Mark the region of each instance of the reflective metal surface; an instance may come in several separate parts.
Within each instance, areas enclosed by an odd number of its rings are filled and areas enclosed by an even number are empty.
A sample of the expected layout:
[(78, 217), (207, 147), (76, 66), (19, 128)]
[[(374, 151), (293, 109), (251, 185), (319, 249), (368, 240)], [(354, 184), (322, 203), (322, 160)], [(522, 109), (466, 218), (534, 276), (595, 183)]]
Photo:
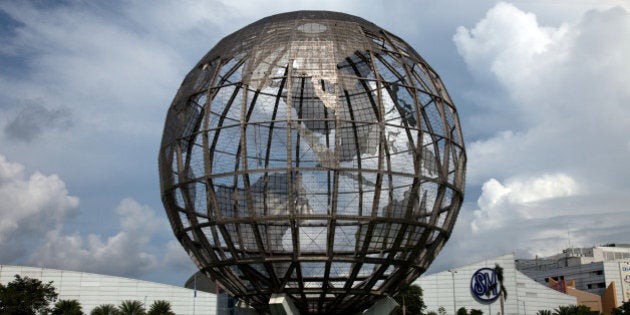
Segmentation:
[(159, 158), (163, 201), (175, 234), (200, 269), (234, 295), (263, 311), (272, 293), (287, 293), (303, 313), (346, 314), (367, 308), (385, 294), (392, 294), (426, 270), (450, 235), (463, 199), (466, 157), (457, 112), (438, 75), (409, 45), (394, 35), (361, 18), (335, 12), (301, 11), (275, 15), (254, 23), (224, 38), (191, 70), (176, 95), (167, 115)]

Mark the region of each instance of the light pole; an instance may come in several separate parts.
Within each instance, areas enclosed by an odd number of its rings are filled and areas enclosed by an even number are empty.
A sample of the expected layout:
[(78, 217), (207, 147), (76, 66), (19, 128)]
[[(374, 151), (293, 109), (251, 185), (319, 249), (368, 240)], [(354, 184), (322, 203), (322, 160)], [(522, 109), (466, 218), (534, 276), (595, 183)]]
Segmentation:
[(453, 305), (453, 315), (456, 315), (457, 313), (456, 305), (455, 288), (455, 273), (457, 273), (457, 270), (449, 269), (448, 272), (451, 273), (452, 279), (452, 287)]

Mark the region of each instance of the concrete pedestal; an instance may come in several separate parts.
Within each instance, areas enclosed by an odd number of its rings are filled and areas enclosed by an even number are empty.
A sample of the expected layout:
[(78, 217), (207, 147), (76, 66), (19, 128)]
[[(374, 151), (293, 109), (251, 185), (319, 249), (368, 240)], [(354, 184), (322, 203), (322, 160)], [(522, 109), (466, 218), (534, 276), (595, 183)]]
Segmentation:
[(286, 294), (280, 293), (282, 294), (272, 294), (269, 303), (270, 309), (272, 315), (300, 315), (299, 311), (290, 298)]
[(390, 314), (392, 310), (399, 305), (394, 299), (388, 296), (386, 296), (378, 301), (371, 307), (362, 313), (364, 315), (381, 315)]

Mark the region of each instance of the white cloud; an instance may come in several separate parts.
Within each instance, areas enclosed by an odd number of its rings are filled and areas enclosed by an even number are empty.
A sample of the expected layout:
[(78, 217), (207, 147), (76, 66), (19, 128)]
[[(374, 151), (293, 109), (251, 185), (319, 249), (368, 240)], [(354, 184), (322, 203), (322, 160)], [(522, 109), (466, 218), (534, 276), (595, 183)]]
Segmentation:
[(469, 186), (482, 188), (477, 203), (467, 202), (461, 212), (453, 236), (437, 262), (438, 266), (460, 265), (464, 256), (469, 262), (511, 252), (523, 257), (554, 254), (569, 245), (586, 246), (611, 242), (627, 242), (626, 227), (630, 222), (626, 214), (629, 169), (622, 166), (628, 157), (627, 143), (630, 132), (629, 107), (630, 99), (626, 85), (629, 63), (619, 56), (628, 50), (629, 41), (620, 41), (619, 38), (630, 38), (629, 16), (623, 8), (589, 11), (576, 22), (565, 21), (555, 26), (542, 26), (536, 15), (523, 11), (512, 4), (498, 3), (472, 28), (459, 27), (453, 39), (472, 76), (482, 83), (466, 94), (474, 96), (473, 102), (484, 100), (485, 104), (477, 104), (480, 111), (472, 119), (475, 129), (487, 128), (482, 134), (491, 136), (467, 141)]
[[(579, 184), (575, 193), (555, 185), (569, 181), (569, 188), (576, 184), (567, 175), (555, 174), (518, 181), (518, 185), (491, 180), (484, 185), (484, 194), (478, 201), (478, 206), (473, 208), (469, 206), (461, 212), (457, 222), (454, 234), (432, 268), (437, 269), (459, 266), (512, 252), (518, 257), (529, 258), (536, 256), (544, 257), (555, 254), (570, 246), (591, 246), (608, 243), (627, 243), (627, 227), (630, 223), (627, 213), (627, 206), (630, 202), (630, 196), (626, 193), (603, 193), (584, 195), (579, 192)], [(548, 193), (546, 198), (528, 202), (517, 201), (523, 196), (530, 197), (532, 193), (548, 186), (553, 183), (552, 187), (543, 190)], [(535, 184), (536, 180), (545, 184)], [(524, 189), (523, 195), (518, 189)]]
[[(502, 83), (509, 86), (513, 85), (515, 80), (522, 80), (526, 81), (536, 75), (536, 68), (531, 66), (537, 60), (540, 55), (550, 51), (552, 45), (567, 33), (567, 25), (565, 24), (557, 28), (539, 26), (536, 17), (533, 13), (525, 13), (512, 4), (500, 2), (488, 12), (486, 17), (470, 30), (460, 26), (454, 36), (458, 51), (463, 57), (472, 72), (484, 76), (489, 74), (495, 76)], [(555, 58), (562, 58), (562, 55), (554, 55)]]
[(522, 220), (554, 217), (563, 214), (556, 211), (550, 212), (543, 208), (537, 206), (543, 201), (577, 195), (580, 189), (578, 183), (572, 178), (565, 174), (545, 174), (537, 177), (527, 178), (509, 178), (504, 185), (495, 179), (488, 180), (482, 187), (482, 193), (477, 202), (479, 209), (474, 211), (474, 218), (470, 224), (473, 233), (481, 232), (485, 230), (504, 227), (506, 222), (513, 222)]
[(105, 239), (98, 235), (93, 234), (83, 237), (79, 234), (65, 235), (58, 229), (50, 231), (46, 238), (46, 243), (32, 253), (28, 262), (35, 265), (124, 276), (133, 276), (137, 277), (152, 271), (159, 265), (159, 261), (151, 247), (150, 242), (155, 233), (166, 228), (164, 220), (157, 218), (154, 211), (148, 207), (140, 204), (134, 200), (128, 198), (121, 201), (114, 211), (118, 215), (121, 229), (118, 233)]
[(489, 119), (501, 121), (501, 129), (486, 130), (490, 136), (469, 141), (467, 145), (469, 186), (482, 188), (477, 203), (467, 202), (459, 217), (454, 233), (438, 263), (444, 265), (462, 265), (461, 257), (466, 257), (469, 262), (513, 251), (520, 257), (543, 256), (553, 254), (569, 246), (589, 246), (612, 242), (628, 242), (626, 230), (630, 223), (627, 211), (630, 168), (624, 167), (630, 156), (627, 148), (630, 132), (630, 92), (627, 85), (630, 63), (623, 57), (630, 48), (630, 41), (619, 38), (630, 38), (630, 14), (621, 7), (588, 11), (576, 22), (567, 21), (556, 26), (542, 26), (534, 14), (507, 3), (498, 3), (472, 28), (459, 27), (453, 39), (471, 74), (482, 83), (468, 95), (490, 95), (494, 98), (489, 105), (479, 104), (482, 113), (474, 120), (482, 125), (475, 128), (493, 128), (499, 124)]
[(50, 229), (60, 227), (65, 219), (75, 215), (79, 202), (79, 198), (69, 195), (64, 182), (56, 175), (45, 175), (39, 172), (35, 172), (27, 177), (24, 166), (20, 164), (9, 162), (4, 156), (0, 155), (0, 250), (2, 263), (10, 263), (21, 257), (32, 244), (43, 238)]
[(160, 267), (172, 268), (190, 273), (192, 264), (180, 244), (173, 241), (166, 243), (166, 249), (162, 249), (160, 245), (151, 242), (163, 232), (170, 230), (165, 219), (157, 215), (156, 211), (130, 198), (123, 199), (112, 212), (112, 216), (118, 219), (119, 229), (108, 236), (93, 234), (82, 235), (78, 232), (68, 233), (64, 231), (64, 222), (78, 213), (79, 198), (70, 195), (63, 181), (56, 175), (45, 175), (37, 171), (27, 177), (24, 165), (8, 161), (4, 156), (0, 154), (0, 226), (0, 264), (23, 264), (124, 276), (139, 277), (153, 272)]
[(630, 92), (627, 88), (627, 75), (630, 71), (630, 65), (623, 56), (630, 48), (630, 41), (617, 40), (621, 38), (630, 38), (630, 14), (620, 7), (602, 11), (588, 11), (579, 22), (555, 27), (545, 27), (538, 24), (535, 15), (521, 11), (511, 4), (499, 3), (473, 29), (459, 28), (454, 39), (460, 53), (466, 61), (472, 74), (480, 78), (489, 77), (499, 82), (508, 96), (500, 105), (515, 108), (510, 114), (496, 118), (517, 124), (518, 130), (496, 130), (493, 137), (470, 142), (468, 148), (470, 160), (470, 180), (478, 185), (489, 177), (506, 177), (535, 172), (563, 172), (590, 179), (589, 186), (605, 183), (615, 185), (623, 181), (625, 187), (630, 186), (626, 179), (630, 174), (630, 169), (616, 166), (628, 157), (628, 150), (621, 144), (627, 143), (630, 129)]

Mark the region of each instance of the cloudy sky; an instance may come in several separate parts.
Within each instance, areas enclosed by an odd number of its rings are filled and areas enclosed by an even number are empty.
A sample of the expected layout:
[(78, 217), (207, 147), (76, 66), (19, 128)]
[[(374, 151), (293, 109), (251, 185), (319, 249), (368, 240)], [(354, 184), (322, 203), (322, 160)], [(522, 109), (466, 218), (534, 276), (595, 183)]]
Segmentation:
[(305, 9), (334, 10), (361, 16), (405, 39), (439, 72), (460, 112), (469, 157), (466, 200), (452, 237), (430, 270), (436, 271), (511, 252), (522, 258), (552, 254), (569, 246), (590, 246), (612, 242), (630, 242), (630, 61), (630, 2), (619, 0), (529, 0), (505, 2), (453, 0), (395, 1), (210, 1), (117, 1), (95, 2), (67, 0), (54, 3), (43, 1), (0, 1), (0, 264), (19, 264), (93, 272), (137, 278), (179, 285), (196, 269), (173, 236), (160, 201), (157, 166), (157, 154), (166, 111), (187, 71), (221, 38), (258, 19), (276, 13)]

